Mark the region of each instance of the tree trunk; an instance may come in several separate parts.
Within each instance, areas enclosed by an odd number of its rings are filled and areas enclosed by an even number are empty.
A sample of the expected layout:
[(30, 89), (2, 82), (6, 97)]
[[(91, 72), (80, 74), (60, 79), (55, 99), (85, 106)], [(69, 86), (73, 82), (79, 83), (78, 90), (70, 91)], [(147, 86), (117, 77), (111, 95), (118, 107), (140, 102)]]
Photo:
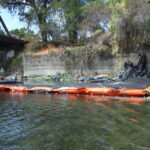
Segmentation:
[(74, 30), (69, 31), (69, 42), (72, 43), (77, 43), (77, 33), (76, 29), (72, 29)]
[(45, 29), (41, 28), (41, 33), (42, 41), (45, 45), (47, 42), (47, 33)]
[(42, 41), (45, 45), (47, 42), (47, 28), (46, 17), (43, 13), (39, 13), (38, 16), (38, 20), (39, 24), (40, 32), (42, 39)]

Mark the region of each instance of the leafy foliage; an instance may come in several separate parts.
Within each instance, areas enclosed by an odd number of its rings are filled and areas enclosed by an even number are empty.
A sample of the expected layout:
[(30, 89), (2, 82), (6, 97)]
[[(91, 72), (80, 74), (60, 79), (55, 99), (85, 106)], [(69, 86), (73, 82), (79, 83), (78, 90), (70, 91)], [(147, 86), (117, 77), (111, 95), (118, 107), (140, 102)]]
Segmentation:
[(8, 8), (10, 12), (14, 13), (18, 13), (20, 17), (21, 20), (26, 20), (29, 24), (34, 23), (36, 23), (38, 26), (39, 27), (42, 39), (42, 40), (44, 43), (47, 42), (47, 33), (48, 23), (47, 21), (48, 17), (52, 10), (54, 3), (55, 5), (55, 0), (48, 0), (44, 1), (38, 0), (23, 0), (25, 1), (19, 0), (2, 0), (0, 3), (4, 8)]
[(150, 14), (149, 9), (150, 9), (149, 5), (147, 5), (146, 1), (138, 0), (140, 1), (132, 0), (119, 0), (121, 1), (111, 0), (109, 4), (111, 8), (112, 12), (112, 15), (110, 23), (112, 38), (112, 43), (113, 51), (116, 53), (120, 51), (129, 52), (139, 50), (142, 48), (144, 49), (144, 45), (150, 41), (148, 34), (150, 33), (146, 32), (145, 32), (148, 26), (145, 24), (147, 24), (146, 19)]
[(95, 31), (100, 29), (104, 31), (106, 30), (104, 29), (108, 30), (108, 28), (107, 24), (109, 20), (110, 16), (110, 11), (108, 7), (108, 4), (106, 3), (102, 0), (94, 0), (96, 1), (91, 1), (88, 3), (87, 4), (84, 8), (84, 10), (86, 13), (87, 14), (86, 17), (83, 22), (82, 25), (83, 26), (82, 29), (86, 29), (85, 32), (87, 32), (87, 30), (92, 31), (90, 32), (95, 32)]
[[(3, 7), (8, 9), (14, 14), (19, 13), (20, 19), (27, 22), (29, 27), (33, 24), (37, 24), (40, 32), (43, 43), (45, 43), (49, 40), (56, 40), (65, 42), (68, 41), (72, 44), (76, 43), (80, 43), (79, 40), (83, 41), (82, 44), (85, 43), (87, 38), (95, 35), (98, 39), (97, 35), (104, 36), (108, 33), (111, 35), (111, 39), (109, 41), (109, 49), (112, 48), (112, 52), (115, 54), (123, 50), (138, 49), (144, 45), (144, 44), (149, 42), (149, 33), (150, 29), (149, 12), (150, 7), (148, 1), (138, 0), (76, 0), (42, 0), (23, 0), (25, 1), (17, 0), (1, 0), (0, 3)], [(30, 37), (35, 35), (31, 30), (21, 29), (13, 31), (12, 32), (22, 37)], [(98, 31), (102, 31), (101, 34), (94, 34)], [(104, 47), (103, 45), (100, 46)]]
[(16, 29), (9, 31), (14, 35), (21, 37), (19, 38), (29, 39), (34, 37), (35, 36), (34, 31), (26, 29), (27, 28), (23, 28), (19, 29)]
[(36, 40), (35, 40), (31, 42), (30, 41), (27, 45), (26, 43), (25, 52), (30, 52), (33, 53), (31, 52), (36, 52), (42, 47), (42, 43)]
[(149, 18), (145, 20), (144, 23), (144, 27), (146, 31), (150, 32), (150, 18)]
[(15, 71), (19, 68), (22, 68), (23, 63), (22, 58), (23, 60), (22, 56), (23, 58), (23, 53), (21, 52), (22, 53), (18, 53), (12, 61), (11, 65), (9, 66), (11, 70)]
[(64, 13), (65, 21), (65, 30), (66, 30), (69, 37), (69, 41), (72, 43), (76, 43), (77, 42), (78, 34), (79, 33), (77, 33), (80, 27), (80, 24), (85, 16), (86, 15), (84, 11), (82, 11), (82, 7), (84, 6), (86, 1), (80, 0), (63, 0), (65, 1), (61, 2), (61, 7)]

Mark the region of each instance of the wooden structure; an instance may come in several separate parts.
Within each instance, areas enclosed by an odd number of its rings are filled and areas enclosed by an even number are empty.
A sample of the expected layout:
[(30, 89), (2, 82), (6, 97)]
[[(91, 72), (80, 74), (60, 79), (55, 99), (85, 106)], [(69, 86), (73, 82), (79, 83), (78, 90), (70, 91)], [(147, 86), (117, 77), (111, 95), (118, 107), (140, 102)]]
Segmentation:
[(19, 47), (25, 46), (24, 45), (26, 42), (22, 40), (14, 38), (10, 36), (2, 35), (0, 35), (0, 48), (3, 47), (8, 47), (12, 46), (16, 47), (20, 46)]
[(25, 44), (26, 43), (28, 42), (25, 41), (20, 39), (16, 36), (12, 36), (8, 30), (1, 16), (0, 17), (0, 22), (2, 25), (4, 29), (7, 34), (8, 35), (0, 35), (0, 67), (4, 66), (5, 68), (6, 69), (7, 69), (12, 61), (12, 60), (16, 55), (18, 52), (22, 51)]

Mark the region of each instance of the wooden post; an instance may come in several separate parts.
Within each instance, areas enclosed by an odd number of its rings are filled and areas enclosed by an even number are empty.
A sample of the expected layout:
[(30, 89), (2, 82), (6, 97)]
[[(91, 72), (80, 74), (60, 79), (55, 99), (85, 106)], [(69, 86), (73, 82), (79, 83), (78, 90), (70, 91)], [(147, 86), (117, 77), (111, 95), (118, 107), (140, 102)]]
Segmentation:
[(0, 17), (0, 21), (2, 24), (2, 25), (4, 28), (8, 36), (9, 35), (10, 37), (10, 33), (7, 28), (1, 16)]

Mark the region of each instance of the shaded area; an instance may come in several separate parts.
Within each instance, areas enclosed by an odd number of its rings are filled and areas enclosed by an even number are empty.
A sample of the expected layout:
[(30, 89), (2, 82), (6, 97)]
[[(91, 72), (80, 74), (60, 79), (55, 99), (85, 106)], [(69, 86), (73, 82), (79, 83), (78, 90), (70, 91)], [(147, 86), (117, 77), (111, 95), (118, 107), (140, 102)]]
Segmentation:
[[(0, 35), (0, 67), (4, 67), (5, 71), (8, 71), (9, 72), (11, 68), (10, 67), (12, 63), (14, 58), (22, 51), (24, 46), (26, 42), (22, 40), (13, 38), (13, 37), (2, 35)], [(13, 69), (12, 71), (14, 71)]]
[(0, 35), (0, 46), (3, 47), (7, 47), (16, 46), (16, 47), (20, 46), (20, 47), (24, 46), (25, 42), (26, 44), (27, 42), (20, 39), (12, 38), (14, 37), (4, 35)]
[(145, 76), (149, 77), (149, 72), (148, 72), (146, 67), (147, 63), (147, 59), (145, 54), (139, 54), (139, 58), (138, 63), (134, 65), (133, 62), (129, 61), (124, 63), (124, 68), (121, 72), (119, 76), (119, 77), (122, 81), (126, 80), (130, 78), (137, 77), (141, 77)]

